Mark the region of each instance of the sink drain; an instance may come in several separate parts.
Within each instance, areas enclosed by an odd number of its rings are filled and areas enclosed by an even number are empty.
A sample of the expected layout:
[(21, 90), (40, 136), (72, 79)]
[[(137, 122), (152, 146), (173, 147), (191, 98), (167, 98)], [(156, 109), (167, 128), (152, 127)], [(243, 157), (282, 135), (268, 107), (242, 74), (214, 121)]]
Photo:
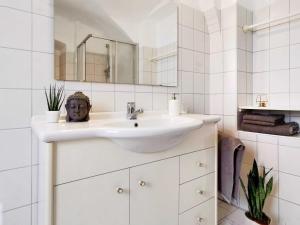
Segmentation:
[(138, 127), (139, 126), (138, 123), (134, 123), (134, 127)]

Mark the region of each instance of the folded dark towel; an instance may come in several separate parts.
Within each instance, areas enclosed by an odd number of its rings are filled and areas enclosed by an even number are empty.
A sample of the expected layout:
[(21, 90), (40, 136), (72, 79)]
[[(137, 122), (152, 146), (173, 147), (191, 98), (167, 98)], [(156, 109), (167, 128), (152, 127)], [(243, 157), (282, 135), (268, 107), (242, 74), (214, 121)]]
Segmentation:
[(241, 125), (241, 129), (245, 131), (270, 134), (286, 136), (291, 136), (297, 134), (299, 131), (299, 127), (298, 123), (294, 122), (286, 123), (281, 125), (273, 126), (263, 126), (259, 125), (247, 124), (242, 122)]
[(284, 122), (284, 115), (278, 114), (279, 115), (273, 114), (266, 115), (254, 114), (247, 114), (243, 116), (243, 120), (260, 121), (273, 123), (275, 124), (282, 123), (283, 120)]
[(275, 126), (281, 124), (285, 123), (284, 122), (283, 120), (281, 121), (276, 122), (278, 123), (272, 122), (261, 121), (255, 120), (245, 120), (244, 118), (243, 123), (248, 124), (258, 125), (267, 126)]

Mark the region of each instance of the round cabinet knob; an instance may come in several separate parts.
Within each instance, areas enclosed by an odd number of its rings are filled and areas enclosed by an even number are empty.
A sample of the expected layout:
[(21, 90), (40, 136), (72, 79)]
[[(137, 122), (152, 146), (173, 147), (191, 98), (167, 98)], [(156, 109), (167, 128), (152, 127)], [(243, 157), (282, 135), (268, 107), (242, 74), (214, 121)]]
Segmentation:
[(142, 187), (146, 186), (146, 182), (144, 181), (139, 181), (139, 185)]
[(201, 223), (205, 220), (203, 218), (199, 217), (197, 217), (197, 222)]
[(120, 194), (124, 192), (124, 189), (122, 188), (117, 188), (116, 190), (118, 194)]
[(200, 167), (205, 167), (204, 163), (198, 162), (197, 161), (197, 166)]
[(197, 190), (197, 194), (202, 195), (204, 195), (205, 192), (202, 190)]

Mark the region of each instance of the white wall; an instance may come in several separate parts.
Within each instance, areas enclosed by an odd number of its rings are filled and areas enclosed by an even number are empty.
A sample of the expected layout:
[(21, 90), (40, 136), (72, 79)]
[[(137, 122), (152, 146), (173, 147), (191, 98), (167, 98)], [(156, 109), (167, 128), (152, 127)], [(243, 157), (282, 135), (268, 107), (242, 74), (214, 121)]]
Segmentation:
[[(4, 225), (10, 225), (14, 224), (31, 225), (36, 224), (36, 193), (37, 161), (36, 140), (31, 131), (30, 120), (32, 115), (43, 114), (46, 109), (46, 105), (43, 88), (53, 82), (53, 56), (54, 52), (53, 41), (53, 11), (52, 0), (21, 0), (17, 1), (0, 1), (0, 8), (0, 101), (2, 105), (0, 113), (0, 139), (1, 143), (0, 154), (0, 200), (4, 205)], [(204, 47), (204, 16), (199, 12), (183, 7), (180, 16), (180, 26), (182, 40), (186, 44), (181, 44), (179, 48), (179, 57), (178, 88), (125, 85), (112, 85), (70, 82), (61, 82), (65, 87), (68, 95), (78, 90), (84, 91), (91, 99), (94, 111), (124, 111), (128, 101), (136, 101), (138, 107), (142, 107), (146, 110), (167, 110), (168, 97), (172, 92), (180, 93), (179, 97), (191, 112), (204, 113), (204, 88), (203, 84), (205, 69), (204, 59), (206, 54)]]

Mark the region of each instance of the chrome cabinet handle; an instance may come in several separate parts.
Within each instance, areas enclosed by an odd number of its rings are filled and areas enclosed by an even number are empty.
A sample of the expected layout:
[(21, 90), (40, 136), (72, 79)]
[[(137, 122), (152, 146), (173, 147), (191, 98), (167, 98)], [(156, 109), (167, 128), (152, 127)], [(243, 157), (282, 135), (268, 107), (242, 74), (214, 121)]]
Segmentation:
[(199, 217), (197, 217), (197, 222), (201, 223), (205, 220), (203, 218)]
[(205, 167), (205, 164), (200, 162), (198, 162), (196, 163), (198, 167)]
[(118, 194), (120, 194), (124, 192), (124, 189), (122, 188), (117, 188), (116, 190)]
[(197, 194), (202, 195), (204, 195), (205, 192), (202, 190), (197, 190), (197, 192), (196, 190)]
[(142, 187), (146, 186), (146, 182), (144, 181), (139, 181), (139, 185)]

